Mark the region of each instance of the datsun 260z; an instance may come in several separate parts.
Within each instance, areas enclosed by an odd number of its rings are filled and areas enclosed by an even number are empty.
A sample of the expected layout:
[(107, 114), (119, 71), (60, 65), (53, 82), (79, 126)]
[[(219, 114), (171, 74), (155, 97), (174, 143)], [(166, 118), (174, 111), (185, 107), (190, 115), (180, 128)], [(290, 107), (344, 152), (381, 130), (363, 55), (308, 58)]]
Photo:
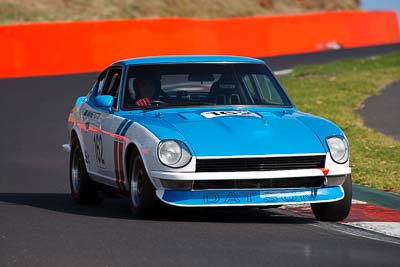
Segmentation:
[(310, 203), (316, 219), (334, 221), (343, 219), (349, 214), (352, 193), (351, 170), (349, 166), (349, 146), (345, 135), (340, 128), (328, 120), (298, 111), (265, 62), (256, 59), (230, 56), (163, 56), (128, 59), (113, 63), (100, 74), (87, 95), (77, 99), (69, 115), (68, 122), (69, 143), (63, 146), (70, 154), (70, 184), (72, 196), (78, 203), (99, 203), (105, 195), (104, 190), (109, 190), (128, 197), (132, 211), (136, 214), (157, 213), (162, 203), (182, 207), (217, 207), (250, 206), (258, 207)]

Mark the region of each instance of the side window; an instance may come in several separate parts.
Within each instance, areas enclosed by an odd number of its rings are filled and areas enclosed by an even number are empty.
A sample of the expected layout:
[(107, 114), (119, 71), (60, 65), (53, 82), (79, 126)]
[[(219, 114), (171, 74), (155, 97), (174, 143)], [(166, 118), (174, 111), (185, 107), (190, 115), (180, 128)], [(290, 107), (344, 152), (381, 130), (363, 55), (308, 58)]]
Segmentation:
[(101, 77), (99, 77), (97, 89), (97, 91), (96, 95), (101, 95), (101, 93), (103, 89), (106, 78), (106, 74), (105, 74)]
[(113, 107), (116, 108), (118, 99), (120, 80), (121, 82), (121, 76), (122, 70), (120, 69), (110, 69), (105, 77), (99, 81), (99, 84), (98, 91), (97, 95), (110, 95), (114, 97), (114, 100)]
[(256, 92), (254, 81), (252, 81), (250, 75), (247, 75), (247, 74), (242, 78), (243, 82), (247, 88), (250, 95), (253, 100), (256, 104), (259, 104), (259, 98)]
[(258, 88), (260, 88), (260, 91), (264, 99), (265, 99), (270, 103), (274, 104), (278, 104), (282, 102), (281, 98), (274, 88), (274, 87), (271, 81), (267, 76), (263, 75), (255, 74), (257, 75), (253, 75), (256, 82)]
[(243, 82), (247, 88), (249, 93), (255, 104), (280, 104), (282, 101), (282, 99), (274, 88), (274, 86), (270, 79), (264, 74), (247, 74), (242, 77)]

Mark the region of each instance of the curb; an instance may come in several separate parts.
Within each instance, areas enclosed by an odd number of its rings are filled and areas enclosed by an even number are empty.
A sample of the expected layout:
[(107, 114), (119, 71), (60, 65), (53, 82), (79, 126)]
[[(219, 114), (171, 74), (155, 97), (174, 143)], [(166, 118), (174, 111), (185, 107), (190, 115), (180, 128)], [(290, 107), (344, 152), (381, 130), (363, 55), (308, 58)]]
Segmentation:
[(400, 210), (400, 195), (395, 194), (375, 189), (373, 189), (363, 186), (355, 184), (353, 184), (353, 198), (357, 200), (363, 201), (377, 205), (397, 210)]

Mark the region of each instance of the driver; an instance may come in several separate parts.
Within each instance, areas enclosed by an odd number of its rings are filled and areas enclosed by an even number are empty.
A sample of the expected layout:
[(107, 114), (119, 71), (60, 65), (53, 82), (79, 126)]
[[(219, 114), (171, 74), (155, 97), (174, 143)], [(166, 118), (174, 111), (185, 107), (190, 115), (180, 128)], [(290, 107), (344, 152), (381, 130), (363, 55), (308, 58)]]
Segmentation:
[(156, 95), (158, 84), (156, 80), (145, 78), (147, 79), (136, 79), (135, 82), (134, 86), (137, 95), (135, 104), (138, 106), (144, 107), (150, 104), (151, 103), (151, 99)]

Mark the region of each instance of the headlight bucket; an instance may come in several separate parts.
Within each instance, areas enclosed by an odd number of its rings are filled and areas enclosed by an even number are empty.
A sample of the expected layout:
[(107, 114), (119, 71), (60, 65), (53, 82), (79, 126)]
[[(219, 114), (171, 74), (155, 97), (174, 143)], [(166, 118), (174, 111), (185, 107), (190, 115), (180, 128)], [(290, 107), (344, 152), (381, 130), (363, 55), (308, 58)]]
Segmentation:
[(164, 140), (159, 143), (157, 150), (158, 160), (164, 165), (173, 168), (178, 168), (186, 166), (190, 161), (192, 157), (191, 153), (187, 147), (183, 142), (176, 140)]
[(328, 146), (330, 153), (331, 157), (336, 163), (343, 164), (347, 162), (349, 158), (349, 148), (348, 143), (345, 137), (341, 136), (332, 136), (325, 139)]

